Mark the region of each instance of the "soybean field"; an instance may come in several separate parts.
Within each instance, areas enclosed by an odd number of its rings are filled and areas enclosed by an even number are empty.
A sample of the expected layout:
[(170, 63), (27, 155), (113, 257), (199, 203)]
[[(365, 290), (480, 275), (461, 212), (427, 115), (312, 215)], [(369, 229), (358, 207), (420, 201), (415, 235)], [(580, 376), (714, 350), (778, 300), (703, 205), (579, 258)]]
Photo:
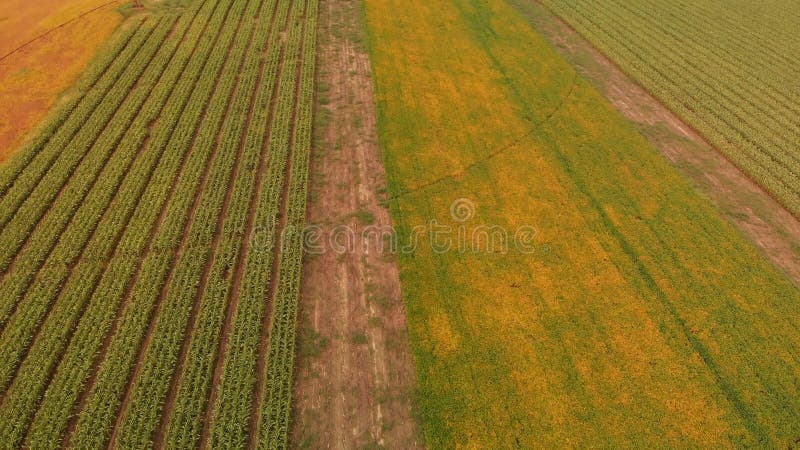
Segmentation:
[(794, 57), (800, 50), (797, 26), (800, 9), (797, 2), (782, 0), (758, 2), (712, 0), (699, 2), (641, 0), (633, 1), (605, 0), (544, 0), (544, 3), (724, 153), (730, 160), (762, 186), (796, 216), (800, 215), (800, 110), (799, 60)]
[(317, 0), (201, 0), (169, 2), (130, 15), (78, 82), (77, 91), (55, 111), (10, 162), (0, 168), (0, 386), (0, 448), (37, 448), (252, 447), (281, 449), (287, 445), (302, 248), (298, 231), (305, 222), (315, 71)]

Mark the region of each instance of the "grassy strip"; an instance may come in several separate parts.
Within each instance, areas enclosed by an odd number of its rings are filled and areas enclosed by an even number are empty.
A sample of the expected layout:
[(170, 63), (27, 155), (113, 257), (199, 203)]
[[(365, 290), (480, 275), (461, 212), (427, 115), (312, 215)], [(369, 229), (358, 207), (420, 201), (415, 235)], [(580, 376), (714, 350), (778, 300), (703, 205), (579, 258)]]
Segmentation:
[(570, 67), (504, 0), (459, 0), (422, 4), (410, 9), (401, 0), (366, 0), (380, 116), (379, 127), (390, 184), (392, 214), (402, 236), (433, 219), (457, 227), (448, 212), (455, 199), (470, 198), (476, 215), (463, 223), (468, 235), (479, 227), (498, 226), (511, 232), (522, 225), (537, 228), (533, 252), (522, 252), (512, 244), (507, 252), (463, 251), (436, 252), (423, 235), (413, 253), (400, 254), (401, 277), (418, 378), (421, 424), (429, 447), (547, 447), (565, 445), (580, 447), (787, 447), (798, 434), (797, 349), (800, 344), (797, 289), (773, 267), (597, 92)]

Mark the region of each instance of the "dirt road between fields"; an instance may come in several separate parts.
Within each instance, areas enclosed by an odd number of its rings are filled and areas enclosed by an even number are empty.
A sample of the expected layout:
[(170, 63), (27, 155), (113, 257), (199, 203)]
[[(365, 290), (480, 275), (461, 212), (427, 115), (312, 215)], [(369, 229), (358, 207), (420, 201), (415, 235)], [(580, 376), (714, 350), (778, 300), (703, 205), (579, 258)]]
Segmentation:
[[(342, 253), (324, 245), (324, 254), (308, 255), (303, 268), (297, 368), (294, 396), (293, 443), (295, 447), (343, 449), (384, 447), (410, 449), (422, 447), (412, 412), (415, 374), (406, 333), (406, 323), (396, 260), (384, 252), (378, 240), (369, 239), (375, 245), (355, 245)], [(376, 112), (369, 57), (364, 47), (361, 2), (357, 0), (321, 0), (314, 157), (312, 161), (308, 224), (319, 227), (326, 241), (341, 226), (348, 226), (354, 236), (362, 237), (364, 228), (391, 226), (390, 215), (384, 205), (385, 177), (376, 130)]]

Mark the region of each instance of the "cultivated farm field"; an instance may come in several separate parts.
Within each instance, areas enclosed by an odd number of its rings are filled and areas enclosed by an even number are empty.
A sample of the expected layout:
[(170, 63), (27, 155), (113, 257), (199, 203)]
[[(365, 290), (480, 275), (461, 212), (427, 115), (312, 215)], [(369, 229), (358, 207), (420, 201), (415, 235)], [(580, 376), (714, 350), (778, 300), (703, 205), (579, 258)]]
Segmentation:
[(644, 0), (630, 1), (608, 0), (544, 0), (545, 4), (605, 53), (658, 98), (695, 128), (746, 173), (758, 182), (796, 215), (800, 216), (800, 85), (800, 60), (794, 56), (800, 53), (800, 36), (798, 32), (799, 4), (790, 0), (774, 0), (758, 2), (720, 0), (693, 2)]
[[(788, 447), (800, 436), (799, 344), (800, 291), (785, 275), (773, 267), (667, 160), (544, 40), (508, 2), (457, 0), (408, 4), (400, 0), (366, 0), (366, 9), (379, 106), (379, 129), (389, 183), (391, 213), (404, 237), (433, 218), (454, 228), (465, 224), (467, 234), (477, 227), (498, 226), (508, 230), (530, 224), (537, 228), (535, 253), (435, 251), (426, 243), (399, 258), (401, 278), (418, 378), (420, 427), (431, 448), (642, 447)], [(460, 197), (472, 201), (474, 217), (460, 224), (450, 214), (450, 206)]]
[(270, 225), (278, 231), (303, 226), (305, 215), (315, 58), (317, 0), (209, 0), (167, 3), (131, 16), (79, 82), (79, 91), (0, 172), (0, 270), (0, 393), (0, 447), (46, 448), (67, 445), (81, 448), (166, 446), (183, 448), (197, 445), (280, 448), (287, 442), (301, 256), (299, 236), (252, 242), (256, 226)]
[[(0, 448), (218, 449), (353, 448), (796, 448), (800, 443), (800, 209), (797, 35), (800, 10), (789, 0), (662, 0), (76, 0), (8, 1), (0, 7), (0, 49), (37, 37), (15, 62), (0, 62), (0, 156), (0, 205)], [(8, 74), (17, 82), (52, 79), (50, 98), (70, 84), (99, 45), (95, 58), (56, 102), (37, 105), (46, 120), (5, 121), (22, 113), (9, 107), (29, 92), (1, 83)], [(27, 64), (34, 60), (73, 63), (64, 73), (30, 72)], [(25, 139), (20, 146), (3, 143), (4, 125)]]

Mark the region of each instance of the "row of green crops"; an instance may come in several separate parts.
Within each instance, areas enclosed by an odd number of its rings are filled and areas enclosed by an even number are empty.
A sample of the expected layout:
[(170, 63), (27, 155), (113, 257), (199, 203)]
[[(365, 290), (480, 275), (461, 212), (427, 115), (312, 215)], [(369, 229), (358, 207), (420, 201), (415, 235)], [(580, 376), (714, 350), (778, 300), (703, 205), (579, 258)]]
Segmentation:
[(289, 428), (296, 334), (296, 328), (302, 259), (302, 236), (298, 232), (305, 224), (312, 115), (311, 109), (314, 87), (317, 3), (312, 1), (308, 6), (307, 15), (310, 19), (303, 30), (304, 43), (301, 55), (302, 65), (298, 82), (299, 88), (294, 129), (292, 138), (293, 147), (287, 204), (287, 229), (280, 259), (279, 285), (273, 309), (272, 328), (270, 334), (265, 396), (261, 420), (261, 441), (266, 449), (286, 448)]
[[(46, 304), (57, 299), (7, 395), (2, 405), (3, 420), (13, 411), (16, 415), (12, 424), (3, 421), (2, 428), (13, 425), (14, 432), (3, 433), (8, 439), (19, 440), (35, 412), (36, 401), (41, 395), (64, 347), (69, 341), (69, 334), (85, 309), (83, 320), (92, 319), (98, 314), (113, 312), (108, 303), (86, 305), (88, 298), (94, 291), (103, 258), (111, 253), (127, 223), (144, 187), (152, 184), (152, 170), (164, 151), (166, 139), (171, 131), (167, 113), (180, 111), (179, 99), (188, 97), (192, 87), (183, 82), (192, 78), (184, 78), (176, 85), (175, 80), (183, 74), (192, 53), (191, 48), (202, 34), (203, 24), (198, 19), (184, 41), (192, 45), (188, 47), (181, 41), (194, 15), (186, 15), (178, 23), (172, 33), (173, 38), (166, 43), (159, 56), (173, 58), (136, 120), (140, 126), (131, 128), (127, 137), (121, 142), (119, 151), (131, 146), (146, 145), (119, 187), (97, 186), (90, 195), (117, 188), (118, 192), (112, 203), (102, 214), (102, 219), (88, 243), (77, 236), (87, 237), (81, 221), (73, 221), (69, 230), (74, 230), (74, 235), (66, 234), (61, 238), (59, 247), (52, 254), (45, 273), (39, 273), (39, 281), (26, 296), (24, 307), (28, 310), (28, 304)], [(40, 408), (40, 416), (47, 418), (40, 427), (33, 427), (39, 433), (46, 427), (49, 433), (62, 431), (69, 412), (62, 402), (57, 408)], [(69, 351), (64, 357), (60, 369), (74, 362), (81, 364), (91, 363), (92, 347), (85, 340), (72, 360)], [(44, 403), (52, 400), (64, 401), (62, 394), (74, 400), (74, 382), (69, 379), (70, 387), (65, 391), (59, 389), (60, 383), (52, 382)], [(69, 272), (62, 261), (82, 247), (84, 251)], [(92, 330), (78, 329), (73, 338), (78, 339), (84, 336), (81, 332), (97, 333), (99, 323), (92, 323)], [(53, 442), (54, 436), (45, 432), (44, 442)], [(69, 276), (65, 287), (59, 288), (64, 276)], [(157, 124), (150, 125), (160, 112), (162, 117)], [(96, 203), (86, 201), (81, 209)], [(79, 385), (85, 381), (85, 377), (76, 379)], [(34, 236), (31, 242), (36, 243), (40, 238)], [(51, 276), (57, 267), (58, 277)], [(199, 72), (200, 66), (193, 70)]]
[(676, 1), (639, 0), (634, 2), (611, 0), (592, 2), (581, 0), (546, 0), (546, 4), (702, 134), (738, 166), (753, 178), (796, 215), (800, 214), (800, 154), (796, 143), (800, 141), (800, 92), (793, 88), (800, 65), (794, 55), (800, 48), (800, 41), (792, 30), (796, 25), (784, 17), (800, 13), (796, 4), (785, 0), (775, 0), (759, 5), (756, 15), (752, 6), (744, 2), (687, 3)]
[[(235, 303), (231, 293), (235, 285), (234, 277), (241, 267), (241, 259), (246, 252), (241, 248), (252, 232), (257, 194), (264, 181), (264, 165), (269, 153), (265, 142), (267, 130), (271, 129), (269, 121), (281, 56), (280, 33), (284, 29), (290, 1), (273, 1), (261, 6), (272, 14), (270, 25), (257, 28), (256, 50), (259, 54), (268, 48), (268, 55), (260, 60), (252, 59), (247, 61), (248, 67), (244, 72), (252, 76), (245, 81), (256, 84), (258, 91), (248, 109), (235, 108), (236, 114), (247, 115), (249, 126), (246, 134), (240, 144), (241, 159), (234, 181), (233, 189), (226, 200), (227, 208), (224, 221), (218, 221), (213, 251), (215, 256), (207, 260), (204, 272), (202, 298), (193, 327), (194, 331), (182, 362), (185, 368), (175, 389), (175, 405), (168, 420), (166, 443), (168, 447), (179, 448), (196, 447), (203, 433), (203, 415), (210, 403), (215, 375), (219, 373), (221, 340), (224, 336), (224, 323)], [(205, 422), (207, 437), (210, 424)]]
[[(233, 86), (234, 90), (226, 105), (220, 104), (221, 126), (216, 137), (198, 144), (215, 146), (213, 161), (194, 210), (182, 233), (176, 258), (168, 265), (166, 280), (159, 283), (163, 288), (159, 291), (149, 290), (145, 295), (158, 297), (157, 302), (161, 309), (149, 343), (140, 365), (141, 369), (130, 391), (130, 404), (121, 423), (117, 445), (126, 448), (147, 446), (159, 422), (165, 397), (170, 387), (170, 381), (180, 374), (182, 344), (189, 340), (186, 334), (200, 297), (198, 290), (206, 288), (201, 281), (206, 263), (214, 251), (213, 244), (219, 223), (229, 212), (226, 207), (226, 197), (231, 194), (241, 162), (242, 136), (247, 130), (249, 111), (256, 92), (256, 80), (259, 74), (259, 55), (263, 48), (265, 33), (261, 33), (262, 42), (254, 46), (254, 26), (259, 23), (266, 23), (272, 10), (262, 7), (266, 2), (249, 0), (245, 13), (236, 12), (248, 19), (243, 21), (230, 58), (241, 62), (237, 70), (224, 74), (220, 83)], [(153, 260), (158, 266), (157, 271), (167, 268), (163, 263), (170, 260)], [(193, 366), (199, 361), (191, 361)]]
[(0, 270), (0, 393), (0, 447), (148, 447), (155, 444), (178, 448), (253, 443), (260, 437), (262, 446), (286, 447), (299, 278), (302, 247), (298, 245), (255, 247), (251, 238), (265, 226), (283, 221), (294, 230), (304, 222), (314, 71), (317, 0), (198, 0), (182, 11), (165, 8), (130, 18), (62, 105), (12, 162), (0, 169)]
[[(7, 299), (22, 299), (6, 323), (0, 338), (4, 348), (13, 349), (0, 356), (0, 388), (6, 389), (11, 376), (19, 361), (20, 352), (24, 350), (47, 312), (61, 281), (67, 276), (69, 266), (81, 253), (84, 244), (95, 229), (99, 220), (137, 153), (138, 141), (142, 141), (147, 128), (148, 116), (155, 117), (159, 109), (141, 108), (146, 95), (160, 76), (169, 60), (170, 52), (162, 50), (150, 64), (138, 83), (143, 88), (133, 91), (115, 119), (102, 133), (97, 146), (102, 148), (103, 156), (96, 163), (104, 166), (100, 174), (78, 178), (89, 183), (70, 183), (51, 206), (44, 218), (39, 232), (34, 234), (28, 243), (16, 257), (13, 269), (0, 284), (0, 297)], [(154, 34), (150, 43), (155, 48), (169, 49), (162, 45), (162, 39), (171, 25), (171, 21), (164, 21), (161, 32)], [(138, 113), (141, 120), (139, 124), (131, 124), (129, 119)], [(7, 229), (3, 236), (12, 235)], [(130, 136), (138, 131), (139, 137)], [(93, 165), (85, 164), (82, 169)], [(152, 95), (150, 100), (158, 100)], [(31, 282), (35, 277), (39, 282)], [(120, 141), (125, 132), (126, 138)]]
[[(141, 47), (132, 47), (125, 51), (134, 57), (125, 64), (120, 76), (91, 115), (83, 117), (78, 113), (74, 114), (75, 120), (71, 120), (70, 124), (76, 121), (81, 123), (79, 131), (68, 140), (52, 139), (44, 151), (58, 152), (58, 157), (52, 164), (45, 166), (36, 163), (45, 160), (37, 158), (23, 173), (2, 199), (3, 211), (0, 221), (2, 226), (0, 269), (7, 270), (12, 260), (53, 202), (63, 197), (60, 192), (68, 186), (73, 189), (80, 189), (92, 181), (104, 161), (105, 149), (97, 145), (99, 139), (104, 135), (103, 130), (112, 123), (113, 118), (127, 98), (131, 89), (147, 66), (172, 25), (163, 19), (148, 21), (144, 26), (149, 30)], [(29, 176), (40, 170), (44, 173), (41, 177)], [(92, 178), (79, 178), (87, 175)], [(82, 164), (85, 159), (88, 164)]]

